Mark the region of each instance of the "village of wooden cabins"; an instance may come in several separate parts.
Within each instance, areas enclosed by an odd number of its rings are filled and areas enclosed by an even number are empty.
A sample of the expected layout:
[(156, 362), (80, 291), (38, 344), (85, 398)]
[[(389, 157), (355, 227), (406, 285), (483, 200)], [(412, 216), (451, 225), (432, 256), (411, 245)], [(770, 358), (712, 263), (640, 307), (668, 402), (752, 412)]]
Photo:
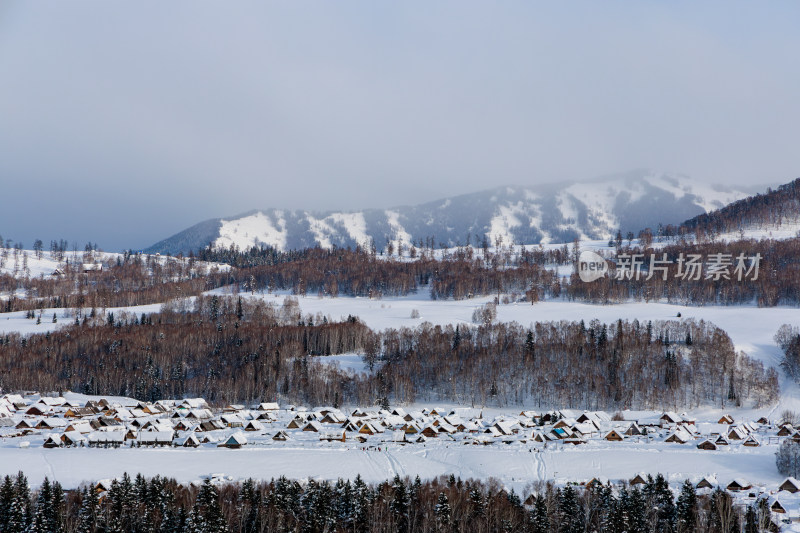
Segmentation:
[[(737, 447), (755, 447), (778, 444), (786, 439), (800, 440), (800, 429), (788, 424), (776, 424), (764, 417), (754, 421), (737, 421), (727, 413), (714, 422), (699, 423), (686, 415), (668, 411), (652, 417), (632, 420), (615, 420), (605, 411), (564, 410), (545, 412), (525, 410), (513, 415), (505, 414), (486, 420), (482, 410), (473, 408), (369, 409), (356, 408), (348, 412), (332, 407), (311, 408), (267, 402), (252, 406), (232, 405), (212, 409), (204, 399), (162, 400), (154, 402), (112, 401), (102, 397), (81, 402), (64, 398), (29, 393), (0, 395), (0, 438), (5, 442), (15, 439), (20, 447), (66, 448), (75, 447), (175, 447), (190, 448), (211, 447), (238, 449), (247, 446), (272, 446), (284, 443), (319, 446), (328, 443), (374, 449), (383, 446), (425, 446), (434, 438), (454, 444), (489, 446), (522, 445), (534, 451), (561, 446), (580, 446), (597, 440), (612, 443), (663, 443), (695, 447), (699, 450), (712, 452)], [(756, 487), (744, 478), (717, 481), (715, 475), (706, 475), (695, 483), (698, 490), (722, 488), (750, 499), (769, 496), (771, 511), (800, 522), (800, 481), (790, 477), (774, 488)], [(631, 485), (644, 484), (647, 475), (639, 474), (624, 482)], [(592, 478), (582, 483), (609, 482), (605, 479)]]

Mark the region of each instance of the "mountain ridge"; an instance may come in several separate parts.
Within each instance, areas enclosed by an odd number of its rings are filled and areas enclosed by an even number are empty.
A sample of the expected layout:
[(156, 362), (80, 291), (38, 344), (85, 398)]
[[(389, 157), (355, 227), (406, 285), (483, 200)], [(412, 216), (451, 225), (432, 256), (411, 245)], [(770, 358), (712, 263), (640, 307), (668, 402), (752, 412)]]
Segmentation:
[(606, 239), (618, 231), (635, 231), (660, 224), (677, 224), (749, 196), (744, 190), (699, 183), (685, 176), (643, 170), (588, 180), (530, 186), (506, 185), (411, 205), (382, 209), (375, 208), (349, 211), (324, 211), (272, 209), (251, 210), (233, 217), (208, 219), (154, 244), (145, 251), (149, 253), (185, 254), (211, 244), (217, 247), (267, 245), (283, 250), (320, 246), (329, 247), (403, 245), (433, 238), (435, 244), (456, 245), (483, 241), (525, 244), (568, 242), (574, 239)]

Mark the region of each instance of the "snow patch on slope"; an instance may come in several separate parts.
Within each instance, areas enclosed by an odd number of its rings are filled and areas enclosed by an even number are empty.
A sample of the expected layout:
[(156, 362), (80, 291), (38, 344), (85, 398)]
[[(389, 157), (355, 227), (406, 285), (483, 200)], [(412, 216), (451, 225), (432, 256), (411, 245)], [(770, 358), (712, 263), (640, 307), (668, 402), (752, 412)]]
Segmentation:
[(518, 203), (504, 206), (500, 205), (497, 206), (498, 214), (491, 219), (489, 231), (487, 233), (487, 238), (492, 245), (500, 240), (505, 245), (513, 243), (514, 239), (511, 229), (523, 225), (518, 215), (524, 215), (523, 202)]
[(393, 244), (396, 249), (400, 244), (407, 245), (411, 243), (413, 239), (412, 235), (408, 233), (399, 221), (400, 212), (386, 209), (385, 214), (387, 218), (387, 222), (393, 234)]
[(214, 246), (220, 248), (228, 248), (232, 245), (245, 249), (261, 243), (271, 246), (279, 250), (286, 250), (287, 234), (286, 222), (283, 211), (275, 211), (277, 221), (273, 222), (271, 218), (260, 211), (252, 215), (232, 220), (221, 220), (220, 235), (214, 242)]
[(366, 246), (372, 241), (367, 233), (367, 225), (363, 213), (359, 212), (353, 213), (334, 213), (327, 217), (334, 222), (342, 225), (349, 236), (352, 239), (358, 244), (362, 246)]
[(329, 249), (332, 248), (332, 244), (330, 236), (335, 233), (335, 229), (323, 219), (317, 218), (306, 212), (306, 219), (309, 225), (309, 229), (314, 236), (314, 238), (321, 248)]

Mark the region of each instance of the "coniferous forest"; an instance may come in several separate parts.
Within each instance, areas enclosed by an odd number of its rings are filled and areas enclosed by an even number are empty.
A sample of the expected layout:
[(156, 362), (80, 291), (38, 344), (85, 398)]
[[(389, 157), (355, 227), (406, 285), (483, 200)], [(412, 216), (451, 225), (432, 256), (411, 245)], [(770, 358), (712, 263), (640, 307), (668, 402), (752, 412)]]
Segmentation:
[(174, 533), (349, 532), (403, 533), (422, 532), (484, 532), (577, 533), (599, 531), (610, 533), (637, 532), (714, 533), (776, 531), (766, 499), (762, 498), (745, 507), (733, 505), (732, 495), (719, 489), (701, 494), (686, 480), (676, 498), (662, 474), (648, 476), (644, 484), (634, 486), (591, 483), (587, 486), (539, 484), (524, 495), (508, 492), (494, 481), (463, 480), (452, 475), (423, 482), (398, 477), (378, 484), (366, 484), (360, 479), (302, 483), (284, 478), (217, 485), (207, 480), (200, 486), (178, 484), (174, 479), (126, 475), (110, 483), (101, 499), (93, 484), (66, 493), (58, 483), (46, 481), (32, 492), (22, 471), (16, 476), (6, 476), (0, 489), (0, 532), (94, 533), (105, 532), (135, 533), (154, 532)]

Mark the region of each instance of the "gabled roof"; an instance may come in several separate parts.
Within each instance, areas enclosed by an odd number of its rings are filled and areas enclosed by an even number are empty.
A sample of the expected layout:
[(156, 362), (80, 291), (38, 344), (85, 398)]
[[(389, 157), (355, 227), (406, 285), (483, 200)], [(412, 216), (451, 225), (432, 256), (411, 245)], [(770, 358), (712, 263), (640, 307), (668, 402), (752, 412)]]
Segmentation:
[(202, 398), (187, 398), (181, 401), (181, 405), (185, 406), (191, 409), (203, 409), (208, 407), (207, 402)]
[(238, 432), (229, 436), (223, 443), (227, 446), (241, 446), (247, 444), (247, 439), (244, 434)]
[(664, 442), (683, 443), (689, 442), (693, 438), (691, 434), (687, 431), (681, 427), (671, 432)]
[(704, 441), (697, 445), (698, 450), (699, 449), (710, 450), (716, 450), (717, 448), (717, 444), (711, 440), (709, 439), (704, 440)]
[(61, 440), (66, 444), (78, 444), (83, 442), (87, 442), (89, 440), (83, 434), (77, 431), (66, 431), (61, 435)]
[(706, 475), (696, 484), (696, 488), (713, 488), (718, 485), (718, 481), (714, 475)]
[(748, 482), (742, 478), (736, 478), (729, 483), (726, 488), (733, 491), (738, 490), (742, 490), (750, 488), (752, 485)]
[(630, 425), (625, 431), (626, 436), (627, 435), (644, 435), (645, 431), (634, 421)]
[(748, 446), (760, 446), (760, 442), (756, 436), (752, 434), (751, 434), (744, 440), (743, 445)]
[(175, 440), (175, 445), (182, 447), (199, 447), (200, 443), (194, 433), (190, 433), (185, 437)]
[(786, 492), (794, 493), (800, 491), (800, 481), (792, 477), (787, 477), (779, 486), (779, 490), (788, 491)]
[(593, 424), (589, 422), (583, 423), (577, 423), (571, 426), (572, 431), (578, 433), (582, 435), (588, 435), (597, 432), (598, 428)]
[(728, 433), (728, 438), (737, 440), (741, 440), (747, 437), (748, 433), (745, 429), (739, 426), (731, 427)]
[(670, 411), (665, 411), (660, 417), (660, 419), (666, 422), (676, 424), (681, 422), (682, 418), (677, 413)]

